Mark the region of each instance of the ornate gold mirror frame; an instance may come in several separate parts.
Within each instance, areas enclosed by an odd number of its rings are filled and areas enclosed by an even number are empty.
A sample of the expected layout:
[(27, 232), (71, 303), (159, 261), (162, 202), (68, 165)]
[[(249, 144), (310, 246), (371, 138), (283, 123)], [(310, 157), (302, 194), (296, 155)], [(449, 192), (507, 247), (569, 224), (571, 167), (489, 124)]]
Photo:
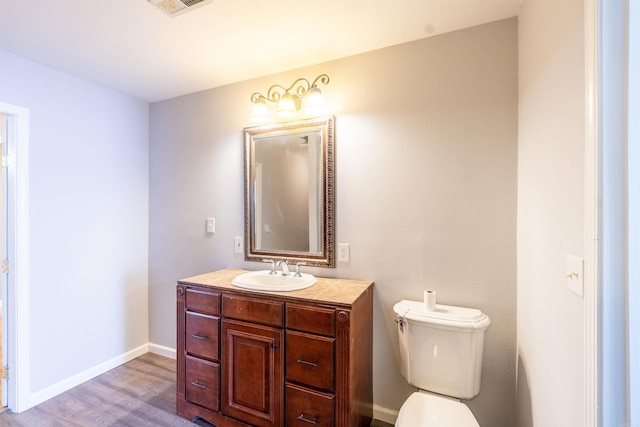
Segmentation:
[(335, 267), (334, 219), (335, 215), (334, 175), (334, 143), (334, 116), (327, 116), (282, 123), (244, 128), (245, 178), (245, 261), (284, 260), (292, 264), (301, 262), (311, 266)]

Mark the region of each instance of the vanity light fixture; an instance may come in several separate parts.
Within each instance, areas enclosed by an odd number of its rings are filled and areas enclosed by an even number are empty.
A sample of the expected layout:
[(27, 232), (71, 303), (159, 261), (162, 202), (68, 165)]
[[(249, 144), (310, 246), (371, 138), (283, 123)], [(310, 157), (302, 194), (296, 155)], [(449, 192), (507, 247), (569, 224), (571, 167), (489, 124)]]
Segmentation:
[(319, 82), (325, 85), (329, 84), (329, 76), (326, 74), (320, 74), (311, 84), (306, 78), (297, 78), (288, 88), (277, 84), (270, 87), (265, 96), (258, 92), (251, 95), (251, 101), (253, 105), (252, 113), (250, 119), (253, 122), (262, 123), (271, 121), (272, 117), (267, 103), (272, 103), (277, 104), (276, 116), (285, 119), (289, 119), (297, 116), (302, 104), (302, 100), (306, 98), (305, 103), (304, 114), (308, 116), (314, 116), (321, 115), (326, 113), (326, 105), (321, 91), (318, 87)]
[(148, 0), (149, 3), (155, 6), (172, 18), (194, 10), (204, 5), (211, 4), (214, 0)]

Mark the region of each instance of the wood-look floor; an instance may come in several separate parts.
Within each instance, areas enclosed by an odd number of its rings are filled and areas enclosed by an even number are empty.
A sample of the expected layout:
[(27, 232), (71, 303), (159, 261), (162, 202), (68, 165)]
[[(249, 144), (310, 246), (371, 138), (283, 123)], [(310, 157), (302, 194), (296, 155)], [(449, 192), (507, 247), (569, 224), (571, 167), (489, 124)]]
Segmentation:
[[(175, 360), (148, 353), (80, 385), (20, 414), (5, 412), (0, 414), (0, 427), (152, 427), (195, 426), (195, 424), (175, 415), (176, 394)], [(371, 426), (384, 427), (391, 425), (375, 421)]]
[(37, 406), (19, 414), (5, 412), (0, 415), (0, 426), (15, 427), (71, 427), (116, 426), (147, 427), (194, 426), (189, 421), (175, 415), (175, 360), (148, 353), (142, 356), (88, 381)]

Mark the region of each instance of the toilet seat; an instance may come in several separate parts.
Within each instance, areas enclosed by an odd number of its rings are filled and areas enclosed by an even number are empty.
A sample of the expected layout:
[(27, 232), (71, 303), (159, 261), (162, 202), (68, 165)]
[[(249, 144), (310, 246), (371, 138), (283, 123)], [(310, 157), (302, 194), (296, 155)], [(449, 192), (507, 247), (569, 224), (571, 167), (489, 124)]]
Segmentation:
[(479, 424), (468, 407), (459, 401), (421, 391), (422, 392), (414, 392), (404, 403), (399, 412), (395, 427), (479, 427)]

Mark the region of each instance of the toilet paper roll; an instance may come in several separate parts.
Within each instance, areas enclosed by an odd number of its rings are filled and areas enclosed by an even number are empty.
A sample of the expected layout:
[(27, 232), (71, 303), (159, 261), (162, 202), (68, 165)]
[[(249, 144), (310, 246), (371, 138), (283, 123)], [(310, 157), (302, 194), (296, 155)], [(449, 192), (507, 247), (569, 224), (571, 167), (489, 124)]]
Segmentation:
[(436, 292), (432, 290), (425, 290), (424, 293), (424, 300), (425, 310), (427, 311), (431, 311), (435, 310), (436, 306)]

